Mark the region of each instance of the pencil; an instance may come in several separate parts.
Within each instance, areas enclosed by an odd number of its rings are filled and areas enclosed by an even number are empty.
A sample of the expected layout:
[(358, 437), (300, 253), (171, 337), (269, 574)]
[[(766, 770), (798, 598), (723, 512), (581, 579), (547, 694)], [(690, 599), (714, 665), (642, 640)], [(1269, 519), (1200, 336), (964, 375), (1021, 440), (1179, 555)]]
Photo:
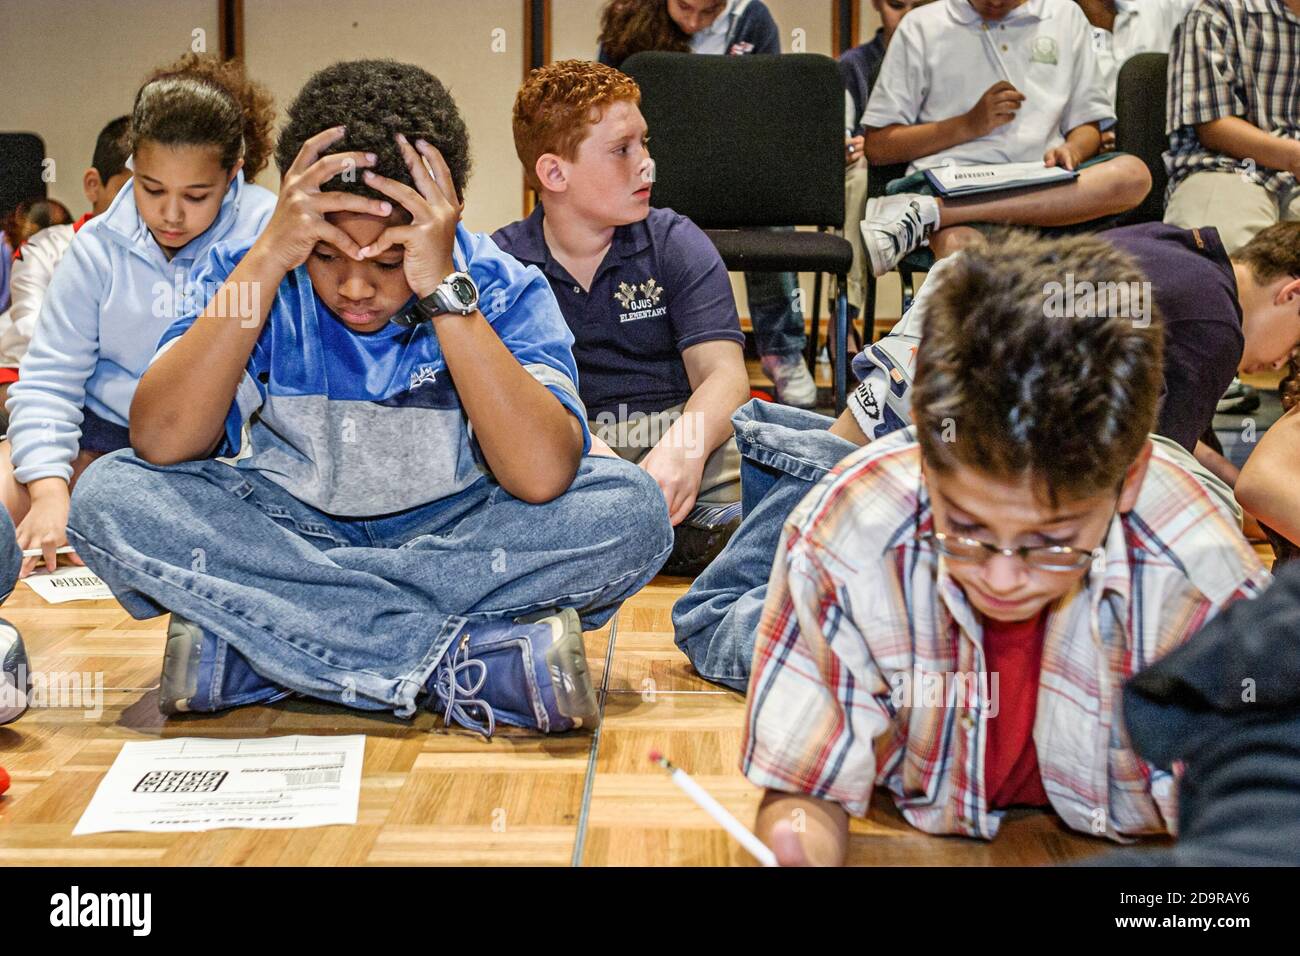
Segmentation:
[[(35, 557), (41, 557), (44, 553), (43, 549), (35, 548), (37, 549), (27, 549), (23, 550), (22, 554), (24, 558)], [(55, 554), (68, 554), (74, 552), (74, 548), (70, 546), (61, 546), (55, 550)]]
[(686, 773), (673, 765), (657, 751), (652, 751), (649, 758), (670, 773), (674, 783), (690, 797), (765, 867), (774, 867), (778, 865), (774, 852)]

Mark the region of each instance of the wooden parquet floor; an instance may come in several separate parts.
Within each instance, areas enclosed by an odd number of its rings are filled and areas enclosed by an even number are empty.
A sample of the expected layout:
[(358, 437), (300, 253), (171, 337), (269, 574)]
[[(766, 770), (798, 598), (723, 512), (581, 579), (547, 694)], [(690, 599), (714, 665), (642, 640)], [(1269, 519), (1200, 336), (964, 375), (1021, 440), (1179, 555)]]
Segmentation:
[[(605, 718), (598, 732), (548, 737), (506, 729), (489, 743), (470, 733), (443, 729), (440, 720), (426, 713), (409, 722), (296, 699), (207, 716), (165, 720), (157, 710), (156, 689), (166, 620), (134, 621), (113, 600), (49, 606), (21, 583), (0, 613), (23, 632), (35, 670), (103, 673), (103, 711), (96, 716), (71, 707), (35, 707), (19, 721), (0, 729), (0, 761), (14, 781), (0, 803), (0, 866), (143, 865), (552, 865), (557, 866), (750, 865), (749, 857), (646, 758), (655, 747), (691, 773), (742, 820), (751, 821), (760, 795), (737, 770), (745, 707), (743, 696), (700, 680), (673, 644), (669, 610), (688, 582), (661, 576), (631, 600), (605, 629), (586, 635), (592, 670), (601, 690)], [(71, 832), (123, 742), (186, 736), (213, 737), (359, 733), (367, 735), (358, 825), (281, 831), (231, 830), (182, 834), (121, 833), (74, 837)], [(1069, 861), (1107, 850), (1107, 843), (1069, 832), (1052, 814), (1014, 812), (994, 842), (930, 837), (911, 829), (882, 797), (865, 820), (854, 821), (851, 862), (872, 865), (1037, 865)]]

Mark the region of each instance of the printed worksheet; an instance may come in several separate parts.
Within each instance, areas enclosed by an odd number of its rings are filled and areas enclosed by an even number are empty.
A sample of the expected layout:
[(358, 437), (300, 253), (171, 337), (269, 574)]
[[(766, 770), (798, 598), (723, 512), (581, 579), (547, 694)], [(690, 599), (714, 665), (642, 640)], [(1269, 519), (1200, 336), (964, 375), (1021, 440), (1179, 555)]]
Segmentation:
[(72, 835), (120, 831), (167, 832), (229, 828), (280, 829), (357, 823), (365, 736), (296, 736), (252, 739), (181, 738), (158, 741), (125, 743), (76, 827)]
[(74, 566), (64, 566), (53, 571), (34, 574), (22, 580), (48, 603), (55, 604), (78, 600), (96, 600), (111, 599), (113, 595), (109, 587), (96, 575), (86, 567)]

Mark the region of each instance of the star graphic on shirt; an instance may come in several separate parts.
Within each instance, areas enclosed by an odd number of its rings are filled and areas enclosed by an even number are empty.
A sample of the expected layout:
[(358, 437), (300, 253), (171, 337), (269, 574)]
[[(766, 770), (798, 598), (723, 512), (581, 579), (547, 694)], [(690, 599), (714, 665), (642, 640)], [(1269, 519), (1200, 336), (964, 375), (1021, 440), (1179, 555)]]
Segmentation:
[(624, 308), (630, 308), (637, 298), (637, 290), (635, 286), (625, 282), (621, 282), (617, 290), (614, 294), (615, 299), (621, 303)]

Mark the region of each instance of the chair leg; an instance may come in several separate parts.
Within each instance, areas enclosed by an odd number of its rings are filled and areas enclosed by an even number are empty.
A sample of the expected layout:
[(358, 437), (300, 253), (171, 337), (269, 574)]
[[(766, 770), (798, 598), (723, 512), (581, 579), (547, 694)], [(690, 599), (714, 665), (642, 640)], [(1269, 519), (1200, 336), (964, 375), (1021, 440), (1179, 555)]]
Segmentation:
[(836, 310), (834, 318), (835, 332), (835, 361), (833, 370), (835, 410), (837, 417), (846, 407), (848, 372), (850, 360), (848, 352), (848, 325), (846, 283), (841, 276), (839, 293), (836, 299)]
[(870, 343), (877, 340), (875, 329), (875, 318), (877, 291), (877, 280), (867, 269), (868, 273), (864, 297), (863, 320), (863, 343)]
[(910, 269), (899, 268), (899, 272), (902, 294), (901, 311), (900, 315), (905, 314), (911, 307), (915, 298), (915, 273)]
[(820, 299), (822, 292), (822, 273), (816, 272), (814, 279), (814, 286), (811, 330), (809, 338), (808, 363), (810, 373), (815, 376), (819, 350), (817, 344), (819, 336), (820, 314)]

